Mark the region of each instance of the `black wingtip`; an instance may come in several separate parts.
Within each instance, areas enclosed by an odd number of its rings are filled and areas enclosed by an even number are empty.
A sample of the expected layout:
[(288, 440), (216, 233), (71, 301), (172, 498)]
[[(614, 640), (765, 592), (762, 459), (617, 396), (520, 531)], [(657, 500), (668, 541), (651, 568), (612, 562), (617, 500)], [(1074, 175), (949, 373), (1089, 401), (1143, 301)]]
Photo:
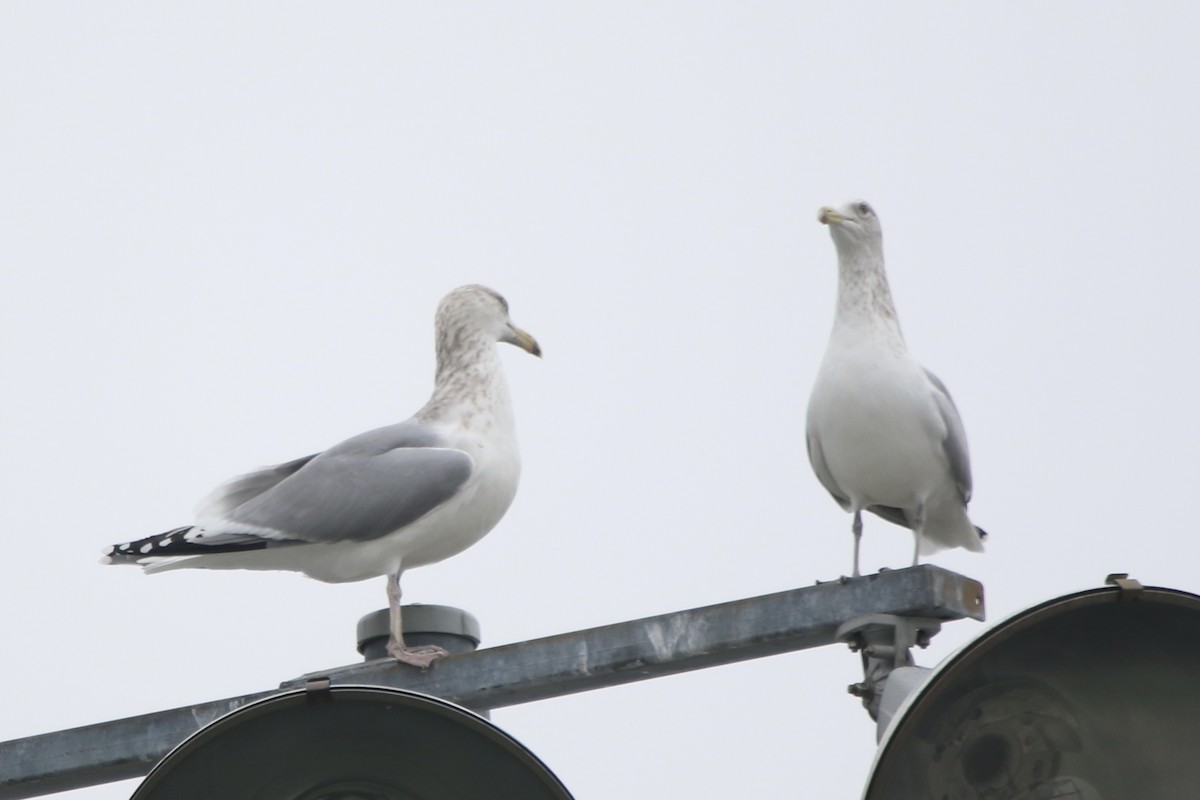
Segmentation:
[(233, 542), (211, 545), (197, 541), (201, 536), (192, 537), (187, 535), (195, 526), (184, 526), (136, 541), (109, 546), (102, 555), (101, 564), (141, 564), (143, 560), (152, 557), (169, 557), (195, 555), (263, 549), (268, 546), (266, 541), (256, 540)]

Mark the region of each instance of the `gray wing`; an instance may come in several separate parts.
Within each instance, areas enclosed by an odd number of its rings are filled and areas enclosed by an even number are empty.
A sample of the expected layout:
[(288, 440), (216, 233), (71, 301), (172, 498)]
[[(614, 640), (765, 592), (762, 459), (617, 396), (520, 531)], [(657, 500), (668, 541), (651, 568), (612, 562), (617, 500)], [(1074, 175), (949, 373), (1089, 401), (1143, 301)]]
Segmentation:
[(239, 476), (221, 485), (200, 502), (196, 511), (197, 518), (205, 519), (222, 517), (237, 507), (274, 487), (287, 478), (294, 474), (314, 458), (314, 454), (282, 464), (265, 468)]
[(812, 430), (807, 430), (806, 435), (806, 443), (810, 463), (819, 481), (833, 497), (838, 504), (845, 510), (850, 511), (850, 501), (847, 495), (839, 488), (828, 467), (818, 437), (813, 434)]
[(942, 445), (951, 469), (952, 476), (965, 503), (970, 501), (972, 493), (972, 482), (967, 441), (965, 429), (955, 404), (947, 388), (937, 376), (927, 369), (923, 368), (934, 389), (933, 396), (947, 432)]
[(453, 497), (473, 473), (474, 461), (466, 452), (445, 446), (437, 433), (411, 421), (358, 435), (314, 457), (280, 482), (227, 513), (223, 518), (236, 527), (242, 525), (277, 532), (278, 537), (263, 533), (266, 538), (312, 542), (364, 541), (376, 539), (412, 523)]

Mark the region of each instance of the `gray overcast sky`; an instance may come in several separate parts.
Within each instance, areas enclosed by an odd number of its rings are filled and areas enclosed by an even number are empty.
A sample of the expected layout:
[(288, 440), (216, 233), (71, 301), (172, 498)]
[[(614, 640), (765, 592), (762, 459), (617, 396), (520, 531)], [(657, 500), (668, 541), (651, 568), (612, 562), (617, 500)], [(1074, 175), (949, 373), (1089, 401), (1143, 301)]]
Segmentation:
[[(355, 620), (385, 603), (383, 580), (329, 587), (292, 574), (178, 573), (155, 577), (96, 565), (100, 547), (186, 523), (195, 502), (223, 478), (299, 456), (414, 412), (432, 386), (432, 312), (443, 293), (467, 281), (495, 286), (547, 352), (542, 363), (505, 348), (526, 466), (514, 508), (486, 540), (455, 559), (406, 575), (406, 599), (472, 610), (492, 645), (805, 585), (849, 571), (849, 521), (812, 477), (803, 448), (803, 412), (832, 321), (836, 256), (816, 208), (862, 196), (882, 217), (891, 281), (909, 346), (953, 391), (968, 429), (976, 478), (972, 518), (992, 533), (988, 554), (945, 553), (932, 561), (985, 582), (992, 621), (1121, 569), (1149, 583), (1196, 591), (1200, 539), (1191, 531), (1200, 446), (1196, 234), (1200, 128), (1195, 4), (1052, 3), (313, 3), (7, 2), (0, 6), (0, 293), (5, 459), (0, 600), (7, 686), (0, 740), (265, 689), (302, 673), (353, 661)], [(581, 800), (621, 797), (857, 797), (874, 751), (873, 726), (844, 686), (860, 677), (857, 655), (830, 648), (498, 711), (492, 719), (539, 754)], [(867, 522), (863, 569), (906, 564), (909, 535), (873, 517)], [(984, 628), (968, 621), (949, 626), (920, 660), (931, 665)], [(134, 782), (64, 794), (89, 800), (128, 797)]]

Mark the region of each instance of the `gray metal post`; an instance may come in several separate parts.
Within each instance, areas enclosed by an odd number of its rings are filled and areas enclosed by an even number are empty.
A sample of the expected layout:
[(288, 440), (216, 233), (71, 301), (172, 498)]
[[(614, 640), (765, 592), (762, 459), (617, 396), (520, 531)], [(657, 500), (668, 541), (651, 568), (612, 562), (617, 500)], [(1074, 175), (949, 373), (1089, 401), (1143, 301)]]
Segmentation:
[[(409, 689), (440, 697), (473, 709), (489, 709), (834, 643), (836, 630), (845, 621), (870, 613), (927, 617), (940, 620), (984, 619), (982, 586), (976, 581), (929, 564), (829, 583), (446, 657), (425, 672), (383, 659), (311, 674), (284, 684), (284, 688), (303, 684), (309, 676), (326, 676), (335, 684), (367, 684)], [(276, 692), (263, 692), (0, 743), (0, 800), (30, 797), (143, 775), (179, 742), (224, 714)]]

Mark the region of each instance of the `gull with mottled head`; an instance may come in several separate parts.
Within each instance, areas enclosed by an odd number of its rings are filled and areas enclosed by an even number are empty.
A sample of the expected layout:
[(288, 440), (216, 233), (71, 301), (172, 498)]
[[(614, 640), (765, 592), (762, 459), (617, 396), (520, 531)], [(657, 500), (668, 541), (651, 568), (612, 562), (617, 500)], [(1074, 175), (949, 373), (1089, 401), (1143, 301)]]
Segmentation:
[(838, 208), (820, 208), (818, 220), (829, 227), (837, 251), (839, 276), (835, 318), (832, 333), (809, 402), (807, 414), (807, 449), (815, 475), (843, 509), (853, 514), (854, 576), (858, 576), (863, 510), (912, 530), (914, 539), (913, 565), (921, 555), (953, 546), (982, 552), (985, 533), (971, 523), (966, 510), (973, 489), (965, 430), (957, 409), (944, 384), (910, 355), (903, 337), (884, 268), (881, 225), (875, 211), (860, 200)]
[(350, 582), (386, 575), (390, 615), (389, 654), (399, 661), (424, 668), (446, 652), (438, 647), (410, 648), (403, 642), (400, 581), (403, 571), (447, 559), (477, 542), (498, 523), (515, 497), (520, 469), (512, 406), (495, 343), (510, 343), (540, 357), (538, 342), (510, 321), (507, 301), (490, 288), (471, 284), (451, 291), (439, 304), (435, 320), (436, 350), (435, 386), (429, 401), (409, 420), (360, 434), (324, 451), (238, 477), (217, 488), (198, 507), (195, 523), (105, 550), (105, 563), (142, 565), (148, 573), (184, 568), (298, 571), (323, 582)]

